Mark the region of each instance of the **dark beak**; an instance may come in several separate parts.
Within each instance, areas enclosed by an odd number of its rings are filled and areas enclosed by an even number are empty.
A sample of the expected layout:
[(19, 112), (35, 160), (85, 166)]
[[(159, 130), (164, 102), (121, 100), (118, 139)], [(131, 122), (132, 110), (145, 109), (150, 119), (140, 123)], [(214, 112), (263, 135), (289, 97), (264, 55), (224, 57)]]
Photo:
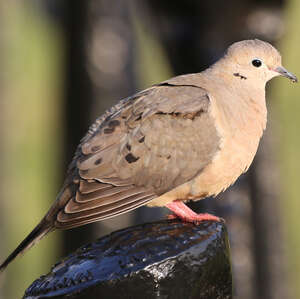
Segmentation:
[(279, 74), (289, 79), (293, 82), (295, 83), (299, 81), (298, 80), (297, 77), (293, 74), (287, 71), (284, 67), (280, 66), (278, 67), (273, 71), (280, 73)]

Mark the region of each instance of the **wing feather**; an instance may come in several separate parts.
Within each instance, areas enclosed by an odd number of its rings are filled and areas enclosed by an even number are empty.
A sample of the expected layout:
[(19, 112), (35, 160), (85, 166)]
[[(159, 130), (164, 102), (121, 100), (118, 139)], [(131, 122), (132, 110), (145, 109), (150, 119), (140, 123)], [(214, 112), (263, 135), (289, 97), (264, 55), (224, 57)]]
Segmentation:
[(156, 197), (152, 195), (148, 195), (138, 200), (134, 200), (136, 201), (127, 205), (119, 207), (107, 214), (99, 214), (93, 215), (83, 218), (77, 219), (73, 218), (68, 222), (62, 222), (58, 220), (59, 217), (61, 212), (59, 212), (57, 219), (55, 223), (55, 227), (59, 229), (68, 229), (73, 228), (98, 221), (103, 220), (122, 214), (133, 210), (139, 207), (144, 205), (151, 200), (155, 198)]
[(113, 188), (113, 185), (100, 183), (101, 182), (94, 181), (80, 180), (80, 182), (79, 189), (78, 189), (80, 194), (86, 194), (91, 193), (95, 191), (102, 190), (102, 191)]
[(75, 199), (77, 203), (85, 203), (87, 202), (96, 200), (96, 199), (108, 197), (128, 190), (133, 189), (133, 187), (131, 186), (122, 186), (124, 187), (111, 186), (110, 188), (106, 188), (105, 190), (102, 189), (94, 191), (96, 192), (91, 192), (83, 194), (80, 191), (76, 193), (76, 195)]
[[(71, 212), (73, 213), (67, 213), (66, 209), (62, 210), (58, 213), (57, 222), (68, 222), (76, 220), (94, 216), (95, 217), (110, 217), (108, 216), (114, 214), (118, 211), (123, 211), (123, 207), (126, 209), (129, 207), (134, 206), (142, 201), (153, 199), (156, 196), (145, 192), (137, 194), (124, 198), (120, 201), (116, 201), (112, 203), (94, 208), (84, 210), (77, 213)], [(75, 203), (73, 198), (69, 202)]]
[[(212, 159), (218, 150), (219, 144), (219, 138), (210, 113), (210, 99), (208, 93), (202, 88), (190, 85), (163, 84), (154, 87), (122, 101), (103, 116), (99, 118), (89, 131), (78, 148), (70, 168), (67, 181), (74, 185), (68, 199), (62, 194), (65, 204), (56, 214), (55, 227), (65, 229), (118, 215), (143, 205), (152, 199), (188, 181), (197, 175)], [(200, 130), (205, 125), (205, 130)]]

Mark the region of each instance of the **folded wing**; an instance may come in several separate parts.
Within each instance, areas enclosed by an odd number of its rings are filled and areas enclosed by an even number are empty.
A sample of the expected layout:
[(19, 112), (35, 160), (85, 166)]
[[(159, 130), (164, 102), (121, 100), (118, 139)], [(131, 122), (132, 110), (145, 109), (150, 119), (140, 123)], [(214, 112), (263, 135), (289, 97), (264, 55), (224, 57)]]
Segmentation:
[(220, 141), (210, 111), (211, 102), (208, 93), (200, 87), (188, 85), (176, 85), (166, 82), (161, 85), (155, 86), (121, 102), (97, 120), (79, 146), (69, 170), (65, 186), (49, 214), (48, 217), (55, 217), (55, 227), (65, 229), (112, 217), (131, 210), (145, 204), (152, 199), (192, 179), (210, 162), (218, 150)]

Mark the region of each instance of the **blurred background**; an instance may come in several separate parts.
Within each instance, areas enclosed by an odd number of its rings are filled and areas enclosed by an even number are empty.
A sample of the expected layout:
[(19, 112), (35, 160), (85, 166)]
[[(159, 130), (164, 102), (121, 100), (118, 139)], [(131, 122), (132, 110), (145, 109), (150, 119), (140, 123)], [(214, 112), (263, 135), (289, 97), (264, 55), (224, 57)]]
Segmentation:
[[(40, 220), (54, 200), (64, 179), (65, 171), (79, 141), (95, 118), (119, 100), (137, 91), (175, 75), (201, 71), (220, 57), (228, 46), (235, 41), (251, 38), (259, 38), (270, 42), (281, 50), (284, 66), (299, 77), (300, 73), (300, 2), (296, 0), (213, 0), (208, 1), (110, 0), (25, 0), (0, 1), (0, 232), (0, 260), (4, 259)], [(191, 205), (194, 210), (212, 212), (226, 219), (231, 243), (235, 298), (250, 299), (300, 298), (300, 201), (298, 194), (300, 166), (299, 150), (300, 102), (299, 85), (291, 85), (287, 79), (276, 78), (267, 87), (269, 118), (267, 129), (252, 167), (234, 186), (214, 200), (207, 200)], [(20, 298), (31, 282), (42, 274), (47, 272), (56, 261), (78, 247), (114, 230), (134, 224), (163, 218), (167, 210), (141, 208), (136, 211), (107, 221), (64, 232), (60, 231), (50, 234), (21, 258), (17, 258), (0, 277), (0, 298), (11, 299)]]

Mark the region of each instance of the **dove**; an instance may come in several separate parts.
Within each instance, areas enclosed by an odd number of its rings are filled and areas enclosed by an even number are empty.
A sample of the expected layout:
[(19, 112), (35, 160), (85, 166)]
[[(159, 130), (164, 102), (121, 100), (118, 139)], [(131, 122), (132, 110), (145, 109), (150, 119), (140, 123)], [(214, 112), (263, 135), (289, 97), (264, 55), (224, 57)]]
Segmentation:
[(267, 121), (267, 113), (265, 95), (265, 86), (270, 79), (281, 75), (297, 83), (297, 77), (282, 67), (280, 53), (269, 43), (256, 39), (237, 42), (229, 47), (222, 58), (210, 67), (199, 73), (181, 75), (155, 85), (121, 101), (107, 111), (95, 121), (81, 141), (69, 166), (64, 184), (54, 203), (41, 221), (0, 266), (0, 270), (4, 270), (11, 261), (44, 237), (48, 233), (57, 229), (69, 229), (120, 215), (144, 205), (151, 206), (164, 206), (173, 212), (174, 216), (196, 224), (204, 220), (219, 221), (219, 217), (208, 214), (196, 214), (184, 203), (191, 200), (197, 201), (210, 196), (215, 196), (233, 184), (241, 174), (247, 171), (255, 155)]

